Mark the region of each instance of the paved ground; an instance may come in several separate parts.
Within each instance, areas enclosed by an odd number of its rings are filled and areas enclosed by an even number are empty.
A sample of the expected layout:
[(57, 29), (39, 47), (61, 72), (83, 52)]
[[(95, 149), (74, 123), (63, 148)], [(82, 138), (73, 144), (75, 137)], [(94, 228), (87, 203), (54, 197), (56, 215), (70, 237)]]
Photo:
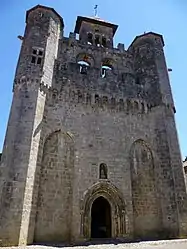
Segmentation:
[[(66, 249), (110, 249), (137, 249), (135, 248), (140, 249), (187, 249), (187, 239), (183, 240), (179, 240), (161, 241), (141, 242), (137, 243), (133, 243), (115, 244), (107, 244), (95, 245), (83, 246), (67, 247), (63, 247)], [(53, 249), (58, 248), (56, 249), (63, 248), (59, 246), (57, 247), (47, 246), (35, 245), (31, 245), (33, 246), (21, 247), (7, 247), (7, 249), (26, 249)], [(4, 248), (2, 247), (0, 247), (0, 248)]]

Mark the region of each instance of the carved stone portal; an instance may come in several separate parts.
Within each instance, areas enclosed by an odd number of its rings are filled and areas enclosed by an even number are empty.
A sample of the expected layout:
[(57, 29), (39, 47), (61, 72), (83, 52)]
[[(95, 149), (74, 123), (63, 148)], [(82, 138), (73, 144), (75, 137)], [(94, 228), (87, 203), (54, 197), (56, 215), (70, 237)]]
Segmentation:
[(99, 182), (94, 185), (88, 190), (85, 192), (81, 215), (82, 215), (82, 223), (81, 225), (82, 229), (81, 233), (84, 238), (86, 239), (90, 239), (91, 237), (91, 216), (92, 206), (94, 202), (97, 198), (102, 197), (106, 199), (110, 205), (111, 214), (111, 238), (116, 238), (125, 237), (127, 229), (126, 230), (126, 225), (125, 204), (122, 196), (119, 192), (119, 191), (115, 186), (108, 182)]

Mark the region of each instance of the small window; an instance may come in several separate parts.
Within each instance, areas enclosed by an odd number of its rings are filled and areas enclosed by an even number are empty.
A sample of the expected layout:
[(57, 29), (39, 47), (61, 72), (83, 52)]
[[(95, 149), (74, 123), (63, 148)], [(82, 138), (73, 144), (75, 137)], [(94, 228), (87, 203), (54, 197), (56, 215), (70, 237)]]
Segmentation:
[(106, 105), (108, 104), (108, 97), (107, 96), (103, 96), (103, 104)]
[(42, 61), (43, 53), (43, 49), (40, 49), (34, 48), (32, 51), (31, 63), (36, 65), (36, 64), (40, 65)]
[(83, 100), (83, 96), (81, 92), (79, 90), (78, 93), (78, 103), (81, 103)]
[(35, 49), (33, 49), (33, 54), (37, 54), (37, 50)]
[(137, 75), (136, 79), (135, 83), (136, 81), (136, 84), (140, 85), (141, 83), (140, 84), (140, 79)]
[(38, 13), (39, 17), (43, 17), (45, 15), (43, 13), (39, 11)]
[(130, 112), (132, 109), (132, 105), (130, 100), (127, 100), (127, 112)]
[(101, 165), (100, 163), (99, 170), (99, 178), (102, 179), (107, 179), (108, 178), (107, 175), (107, 165), (103, 163)]
[(34, 56), (32, 56), (31, 63), (35, 64), (36, 62), (36, 57)]
[(99, 95), (96, 94), (95, 97), (95, 103), (98, 104), (99, 104)]
[(145, 108), (144, 103), (141, 103), (141, 112), (144, 113), (145, 112)]
[(38, 55), (41, 56), (43, 56), (43, 51), (39, 50), (39, 51)]
[(41, 64), (41, 62), (42, 58), (40, 57), (38, 57), (37, 62), (37, 64)]

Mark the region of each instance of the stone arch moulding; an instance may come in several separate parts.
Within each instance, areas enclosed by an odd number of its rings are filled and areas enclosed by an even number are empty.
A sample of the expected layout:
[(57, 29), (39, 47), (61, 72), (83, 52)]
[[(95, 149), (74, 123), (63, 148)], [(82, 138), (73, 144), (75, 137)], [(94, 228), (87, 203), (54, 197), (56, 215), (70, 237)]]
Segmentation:
[(76, 56), (76, 60), (77, 64), (79, 61), (83, 61), (87, 63), (92, 67), (93, 67), (95, 63), (94, 59), (92, 55), (87, 53), (80, 53)]
[(119, 238), (126, 237), (127, 235), (127, 230), (128, 230), (126, 226), (127, 222), (127, 218), (125, 210), (125, 203), (123, 198), (119, 191), (115, 186), (108, 182), (99, 182), (94, 185), (84, 193), (83, 200), (81, 208), (81, 236), (83, 236), (83, 238), (87, 240), (91, 239), (91, 210), (93, 202), (99, 197), (104, 197), (109, 203), (111, 207), (111, 237), (114, 238)]
[(74, 141), (74, 137), (72, 133), (69, 131), (68, 132), (65, 128), (61, 128), (63, 127), (61, 126), (54, 127), (56, 126), (49, 128), (45, 131), (45, 132), (43, 140), (43, 147), (44, 145), (47, 140), (53, 133), (60, 132), (67, 135), (68, 136)]
[[(131, 158), (133, 151), (134, 147), (138, 144), (140, 144), (146, 147), (151, 153), (153, 161), (153, 168), (157, 163), (158, 165), (158, 161), (159, 161), (155, 152), (152, 148), (154, 147), (152, 141), (147, 141), (146, 138), (139, 138), (135, 140), (134, 140), (130, 146), (129, 149), (129, 160), (131, 163)], [(130, 100), (131, 104), (133, 104), (132, 100)], [(145, 106), (145, 103), (144, 104)]]
[(67, 136), (71, 139), (73, 144), (74, 144), (75, 140), (74, 139), (74, 135), (70, 132), (63, 128), (58, 127), (60, 126), (56, 127), (55, 126), (52, 128), (48, 128), (44, 133), (44, 134), (41, 145), (41, 151), (42, 151), (41, 155), (41, 159), (43, 159), (43, 155), (45, 143), (46, 143), (48, 139), (50, 139), (51, 136), (56, 133), (62, 133)]
[[(43, 148), (41, 164), (39, 175), (39, 184), (37, 194), (37, 210), (35, 218), (34, 241), (50, 240), (50, 236), (53, 236), (57, 238), (64, 237), (69, 238), (69, 229), (67, 225), (71, 222), (72, 193), (73, 187), (73, 183), (68, 179), (73, 179), (74, 171), (74, 142), (72, 138), (68, 132), (63, 132), (59, 129), (49, 134), (45, 140)], [(47, 232), (44, 228), (52, 218), (54, 226), (50, 227)], [(66, 200), (62, 207), (61, 200)], [(53, 217), (54, 208), (55, 206), (55, 216)], [(46, 213), (45, 218), (43, 218), (43, 213)], [(53, 184), (54, 179), (55, 181), (56, 179), (55, 186)], [(55, 190), (55, 198), (53, 197)], [(56, 180), (57, 178), (62, 180)], [(67, 188), (70, 191), (66, 191)], [(59, 221), (58, 217), (61, 217)]]
[(115, 69), (115, 65), (116, 66), (113, 59), (111, 58), (104, 58), (102, 61), (102, 66), (107, 66), (111, 68), (111, 69)]
[(132, 194), (133, 215), (134, 233), (134, 238), (154, 238), (157, 234), (162, 228), (162, 212), (156, 173), (155, 172), (155, 166), (154, 157), (151, 149), (147, 143), (141, 139), (137, 139), (132, 145), (130, 151), (131, 178)]

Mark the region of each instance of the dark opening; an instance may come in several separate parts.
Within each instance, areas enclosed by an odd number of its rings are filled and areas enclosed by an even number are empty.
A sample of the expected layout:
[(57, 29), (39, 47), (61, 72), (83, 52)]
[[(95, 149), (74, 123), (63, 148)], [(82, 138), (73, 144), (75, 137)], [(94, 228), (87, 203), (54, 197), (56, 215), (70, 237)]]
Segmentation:
[(34, 56), (32, 56), (31, 63), (35, 64), (36, 60), (36, 57)]
[(96, 46), (100, 46), (100, 38), (97, 34), (95, 37), (95, 44)]
[(90, 33), (88, 33), (88, 44), (92, 45), (93, 43), (93, 35)]
[(99, 172), (100, 170), (99, 174), (99, 178), (102, 179), (107, 179), (107, 165), (103, 163), (101, 164), (100, 165)]
[(41, 64), (41, 62), (42, 58), (40, 57), (38, 57), (37, 62), (37, 64)]
[(35, 54), (37, 54), (37, 50), (35, 49), (33, 49), (33, 54), (37, 55)]
[(111, 236), (111, 208), (109, 202), (103, 197), (98, 197), (93, 203), (91, 213), (91, 237), (94, 238), (110, 238)]
[(141, 83), (140, 84), (140, 79), (137, 75), (136, 80), (136, 84), (140, 85)]
[(39, 50), (38, 54), (41, 56), (43, 55), (43, 51)]
[(102, 46), (105, 47), (106, 47), (106, 38), (104, 37), (102, 37)]

